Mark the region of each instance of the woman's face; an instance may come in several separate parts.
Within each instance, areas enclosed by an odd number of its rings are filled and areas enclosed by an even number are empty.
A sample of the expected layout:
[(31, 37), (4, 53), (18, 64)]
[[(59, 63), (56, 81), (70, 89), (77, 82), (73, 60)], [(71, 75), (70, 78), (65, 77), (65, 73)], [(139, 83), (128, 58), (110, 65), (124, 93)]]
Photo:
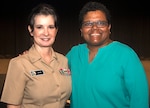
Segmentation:
[(41, 47), (48, 47), (52, 46), (55, 40), (57, 33), (58, 29), (56, 29), (53, 16), (51, 15), (37, 15), (36, 17), (35, 15), (34, 22), (34, 27), (33, 32), (30, 27), (31, 26), (28, 26), (28, 30), (29, 30), (31, 37), (32, 35), (34, 40), (34, 44), (35, 44)]
[(87, 42), (88, 46), (96, 46), (100, 47), (106, 45), (110, 39), (109, 38), (111, 25), (108, 25), (108, 22), (107, 22), (105, 14), (101, 11), (97, 10), (98, 11), (91, 11), (87, 13), (84, 17), (82, 26), (80, 30), (81, 32), (81, 34), (86, 42)]

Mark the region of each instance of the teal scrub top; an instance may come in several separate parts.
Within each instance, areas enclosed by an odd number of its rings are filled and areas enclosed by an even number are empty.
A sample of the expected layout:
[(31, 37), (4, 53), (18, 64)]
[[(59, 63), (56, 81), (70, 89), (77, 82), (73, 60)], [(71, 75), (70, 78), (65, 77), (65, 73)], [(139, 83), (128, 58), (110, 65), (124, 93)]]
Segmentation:
[(91, 63), (88, 61), (89, 55), (89, 49), (87, 48), (87, 44), (83, 43), (73, 47), (72, 48), (68, 53), (67, 55), (66, 55), (69, 61), (69, 66), (71, 70), (72, 80), (72, 94), (70, 100), (71, 98), (71, 108), (148, 108), (149, 104), (148, 85), (148, 81), (142, 64), (138, 56), (134, 51), (134, 50), (127, 45), (124, 44), (117, 41), (115, 41), (99, 49), (97, 54)]

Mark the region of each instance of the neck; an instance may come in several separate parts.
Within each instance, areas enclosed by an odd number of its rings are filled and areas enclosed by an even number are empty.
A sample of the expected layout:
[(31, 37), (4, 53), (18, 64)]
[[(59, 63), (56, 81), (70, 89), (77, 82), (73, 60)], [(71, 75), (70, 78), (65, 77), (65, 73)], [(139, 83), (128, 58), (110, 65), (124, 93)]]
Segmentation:
[(52, 47), (40, 47), (35, 45), (35, 47), (39, 54), (41, 55), (42, 59), (48, 63), (51, 61), (52, 55)]
[(99, 48), (103, 47), (111, 43), (113, 41), (109, 39), (107, 42), (104, 42), (98, 45), (89, 45), (87, 46), (90, 51), (92, 51), (97, 52)]

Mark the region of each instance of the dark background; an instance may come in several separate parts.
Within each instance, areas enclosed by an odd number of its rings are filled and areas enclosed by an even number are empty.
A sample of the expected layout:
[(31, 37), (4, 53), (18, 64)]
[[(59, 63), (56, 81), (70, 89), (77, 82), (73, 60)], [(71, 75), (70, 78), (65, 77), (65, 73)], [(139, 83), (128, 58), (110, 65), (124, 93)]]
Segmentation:
[[(78, 25), (78, 15), (81, 8), (88, 0), (72, 1), (73, 0), (68, 1), (64, 0), (22, 0), (18, 1), (12, 0), (14, 1), (1, 1), (0, 8), (0, 57), (12, 57), (16, 56), (26, 50), (30, 47), (30, 36), (27, 30), (27, 18), (29, 13), (34, 6), (41, 2), (49, 3), (49, 4), (53, 5), (56, 9), (60, 18), (60, 25), (59, 30), (54, 46), (55, 50), (64, 54), (66, 54), (73, 45), (77, 44), (82, 42), (82, 38), (80, 37), (80, 33)], [(133, 48), (137, 53), (140, 57), (149, 58), (150, 56), (150, 14), (149, 10), (148, 1), (144, 0), (140, 1), (134, 0), (127, 0), (123, 1), (119, 0), (96, 0), (94, 1), (99, 1), (106, 5), (109, 10), (110, 10), (112, 17), (112, 26), (111, 33), (112, 31), (111, 37), (113, 40), (117, 40), (126, 44)]]

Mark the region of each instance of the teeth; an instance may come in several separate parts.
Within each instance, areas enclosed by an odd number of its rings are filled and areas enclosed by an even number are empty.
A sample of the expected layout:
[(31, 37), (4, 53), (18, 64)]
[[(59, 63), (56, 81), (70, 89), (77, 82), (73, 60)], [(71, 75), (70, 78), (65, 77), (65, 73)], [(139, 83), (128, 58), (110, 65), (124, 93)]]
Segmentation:
[(91, 34), (91, 36), (99, 36), (99, 34)]
[(42, 40), (47, 41), (50, 39), (48, 38), (42, 38)]

